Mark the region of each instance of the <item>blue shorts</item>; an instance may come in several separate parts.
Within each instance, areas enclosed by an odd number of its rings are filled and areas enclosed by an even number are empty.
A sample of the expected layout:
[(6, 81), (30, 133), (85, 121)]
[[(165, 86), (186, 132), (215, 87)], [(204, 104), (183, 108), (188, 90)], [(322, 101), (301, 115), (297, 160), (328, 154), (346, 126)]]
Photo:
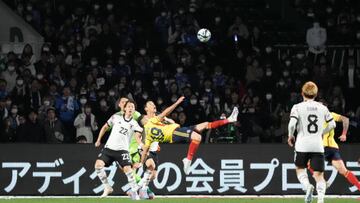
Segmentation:
[(339, 149), (330, 147), (326, 147), (324, 148), (325, 150), (325, 160), (329, 162), (330, 163), (334, 160), (342, 160), (342, 159), (340, 155)]
[(194, 130), (195, 126), (190, 126), (188, 127), (184, 127), (176, 128), (173, 133), (172, 136), (172, 140), (174, 143), (185, 142), (189, 142), (191, 137), (191, 134)]

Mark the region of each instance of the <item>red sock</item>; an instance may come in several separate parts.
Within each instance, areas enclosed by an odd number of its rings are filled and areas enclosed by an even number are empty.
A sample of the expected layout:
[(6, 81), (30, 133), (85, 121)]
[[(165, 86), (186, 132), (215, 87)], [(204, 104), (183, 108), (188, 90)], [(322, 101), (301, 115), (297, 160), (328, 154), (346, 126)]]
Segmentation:
[(360, 192), (360, 185), (359, 181), (355, 175), (350, 171), (347, 171), (345, 175), (345, 176), (348, 181), (349, 182), (353, 185), (357, 187)]
[(200, 142), (198, 141), (192, 140), (189, 146), (188, 150), (187, 159), (192, 160), (194, 155), (196, 152), (200, 144)]
[(229, 123), (230, 122), (226, 119), (222, 119), (224, 120), (219, 120), (211, 122), (209, 122), (208, 127), (208, 129), (212, 129), (220, 127)]

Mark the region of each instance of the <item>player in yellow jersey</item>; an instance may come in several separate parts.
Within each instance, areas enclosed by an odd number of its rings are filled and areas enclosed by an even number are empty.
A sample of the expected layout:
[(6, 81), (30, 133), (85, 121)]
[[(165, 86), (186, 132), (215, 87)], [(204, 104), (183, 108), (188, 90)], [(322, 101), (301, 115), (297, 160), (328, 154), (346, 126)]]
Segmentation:
[[(333, 128), (331, 131), (323, 135), (323, 143), (325, 151), (325, 160), (326, 160), (334, 166), (336, 170), (348, 180), (348, 182), (357, 187), (360, 192), (360, 183), (356, 176), (352, 173), (354, 172), (348, 170), (345, 165), (340, 155), (339, 148), (338, 144), (336, 142), (334, 137), (335, 135), (335, 131)], [(331, 114), (333, 118), (336, 122), (342, 122), (343, 126), (343, 130), (341, 135), (339, 139), (341, 142), (345, 142), (347, 138), (347, 133), (349, 125), (349, 119), (346, 117), (336, 113), (332, 112), (331, 113)], [(313, 173), (310, 164), (308, 168), (311, 173)], [(324, 127), (326, 127), (326, 123)]]
[(210, 129), (217, 128), (226, 124), (235, 122), (237, 121), (238, 111), (237, 107), (234, 108), (232, 114), (226, 119), (210, 122), (204, 122), (193, 126), (185, 127), (180, 127), (180, 125), (176, 123), (165, 123), (164, 118), (172, 112), (186, 97), (180, 97), (177, 101), (158, 115), (155, 115), (156, 111), (156, 107), (153, 101), (149, 101), (146, 103), (145, 110), (150, 113), (148, 115), (149, 121), (144, 125), (145, 137), (145, 146), (144, 144), (141, 160), (141, 165), (145, 162), (151, 143), (155, 142), (164, 143), (172, 143), (176, 142), (189, 141), (190, 143), (188, 150), (187, 157), (183, 159), (184, 168), (184, 172), (188, 174), (192, 159), (197, 150), (202, 138), (200, 133), (206, 129)]

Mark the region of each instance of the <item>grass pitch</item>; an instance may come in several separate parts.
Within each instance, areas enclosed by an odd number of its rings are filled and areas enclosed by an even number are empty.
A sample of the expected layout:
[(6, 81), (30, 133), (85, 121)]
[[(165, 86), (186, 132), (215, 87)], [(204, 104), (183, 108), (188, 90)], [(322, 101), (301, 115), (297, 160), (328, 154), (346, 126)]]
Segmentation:
[[(135, 201), (125, 198), (108, 198), (104, 199), (94, 198), (79, 198), (73, 197), (75, 198), (33, 198), (17, 199), (19, 198), (11, 199), (13, 198), (5, 199), (0, 199), (0, 203), (132, 203), (137, 202), (160, 203), (302, 203), (305, 201), (301, 198), (199, 198), (195, 197), (189, 198), (157, 198), (153, 200), (145, 200)], [(327, 203), (360, 203), (360, 199), (350, 198), (329, 198), (324, 200)], [(312, 201), (316, 203), (316, 198)]]

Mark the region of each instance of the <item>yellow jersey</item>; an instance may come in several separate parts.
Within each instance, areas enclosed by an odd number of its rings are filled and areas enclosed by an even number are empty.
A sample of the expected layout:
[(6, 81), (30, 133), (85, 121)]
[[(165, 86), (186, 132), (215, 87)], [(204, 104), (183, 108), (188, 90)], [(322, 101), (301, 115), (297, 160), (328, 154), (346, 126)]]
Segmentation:
[[(334, 137), (335, 133), (335, 130), (333, 129), (327, 133), (323, 135), (323, 145), (326, 147), (337, 148), (337, 149), (339, 148), (337, 143), (336, 142)], [(331, 112), (332, 118), (333, 116), (334, 121), (339, 122), (341, 121), (341, 115), (333, 112)], [(326, 122), (324, 128), (326, 128), (328, 124)]]
[(160, 118), (156, 116), (154, 117), (149, 119), (147, 123), (144, 125), (145, 137), (145, 146), (150, 147), (151, 143), (155, 142), (164, 143), (172, 143), (172, 135), (175, 129), (179, 127), (180, 127), (180, 125), (175, 123), (173, 124), (164, 124)]

